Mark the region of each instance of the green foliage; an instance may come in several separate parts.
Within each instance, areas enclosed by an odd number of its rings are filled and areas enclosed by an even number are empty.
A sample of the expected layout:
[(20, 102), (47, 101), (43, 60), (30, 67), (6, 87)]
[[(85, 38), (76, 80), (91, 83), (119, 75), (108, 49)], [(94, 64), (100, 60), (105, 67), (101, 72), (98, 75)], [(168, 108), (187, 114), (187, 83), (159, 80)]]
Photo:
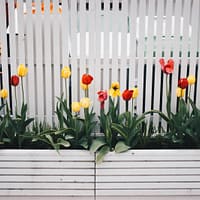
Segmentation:
[(17, 112), (15, 117), (10, 114), (10, 111), (7, 103), (6, 102), (5, 107), (1, 107), (1, 109), (5, 108), (5, 115), (0, 117), (0, 140), (2, 145), (5, 145), (12, 148), (22, 148), (23, 144), (28, 142), (30, 141), (30, 132), (28, 131), (28, 127), (34, 119), (32, 118), (28, 118), (27, 115), (27, 104), (22, 104), (22, 105), (20, 113), (19, 115)]

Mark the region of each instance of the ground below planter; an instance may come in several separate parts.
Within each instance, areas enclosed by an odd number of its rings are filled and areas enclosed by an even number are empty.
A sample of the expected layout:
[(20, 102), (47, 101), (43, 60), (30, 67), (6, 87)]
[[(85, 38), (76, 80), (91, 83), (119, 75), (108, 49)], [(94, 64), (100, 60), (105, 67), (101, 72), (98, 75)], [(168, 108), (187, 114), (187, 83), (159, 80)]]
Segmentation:
[(120, 200), (118, 199), (127, 200), (132, 199), (145, 200), (160, 199), (158, 200), (177, 199), (185, 200), (188, 199), (200, 199), (200, 150), (132, 150), (122, 154), (109, 153), (102, 164), (96, 166), (93, 155), (86, 151), (76, 150), (62, 150), (59, 155), (55, 150), (0, 150), (0, 199), (4, 200), (43, 199), (54, 199), (59, 200), (63, 199), (67, 200), (72, 199), (88, 200), (92, 199), (103, 200), (111, 199)]

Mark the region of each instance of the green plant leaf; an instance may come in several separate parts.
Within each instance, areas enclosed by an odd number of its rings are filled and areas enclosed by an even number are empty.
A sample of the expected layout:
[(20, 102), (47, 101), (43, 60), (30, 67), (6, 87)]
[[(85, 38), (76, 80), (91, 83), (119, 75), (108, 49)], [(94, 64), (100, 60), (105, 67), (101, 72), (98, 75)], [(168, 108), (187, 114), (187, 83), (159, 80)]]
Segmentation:
[(115, 152), (118, 153), (120, 153), (128, 151), (130, 148), (130, 146), (127, 146), (124, 141), (120, 141), (116, 144), (115, 148)]
[(108, 154), (110, 150), (109, 146), (106, 145), (104, 146), (97, 152), (96, 157), (96, 163), (98, 164), (102, 163), (102, 160), (103, 162), (105, 155), (106, 157), (107, 152)]
[(74, 131), (74, 129), (70, 128), (63, 128), (61, 129), (56, 131), (55, 134), (56, 135), (62, 134), (65, 133), (73, 133)]
[(71, 146), (69, 142), (61, 138), (58, 138), (57, 140), (57, 144), (60, 145), (61, 145), (65, 147), (70, 147)]
[(112, 123), (111, 128), (121, 135), (126, 141), (128, 137), (128, 134), (122, 125), (114, 123)]
[(105, 139), (103, 138), (97, 138), (95, 139), (94, 139), (92, 143), (90, 148), (90, 152), (92, 153), (96, 152), (99, 148), (106, 144)]

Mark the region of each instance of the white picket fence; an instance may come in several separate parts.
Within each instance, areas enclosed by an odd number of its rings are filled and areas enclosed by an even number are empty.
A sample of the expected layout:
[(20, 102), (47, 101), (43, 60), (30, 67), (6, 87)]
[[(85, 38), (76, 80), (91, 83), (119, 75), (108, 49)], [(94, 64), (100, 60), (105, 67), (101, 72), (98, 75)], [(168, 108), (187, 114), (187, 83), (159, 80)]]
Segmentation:
[[(13, 92), (9, 85), (9, 76), (15, 74), (18, 64), (22, 63), (28, 65), (29, 72), (25, 82), (26, 101), (29, 107), (29, 115), (43, 119), (51, 123), (55, 114), (56, 97), (60, 97), (64, 90), (64, 83), (60, 76), (61, 68), (66, 65), (71, 66), (72, 76), (69, 82), (69, 96), (70, 102), (79, 100), (84, 95), (79, 86), (82, 73), (88, 72), (94, 76), (94, 81), (90, 88), (90, 96), (92, 100), (95, 112), (99, 114), (99, 105), (96, 92), (101, 89), (108, 90), (112, 81), (119, 81), (122, 89), (131, 88), (137, 85), (140, 91), (139, 96), (135, 103), (135, 112), (140, 113), (152, 109), (160, 109), (164, 111), (166, 101), (164, 89), (165, 85), (158, 60), (162, 57), (166, 59), (172, 57), (175, 61), (175, 70), (171, 81), (173, 109), (176, 110), (176, 90), (178, 78), (192, 74), (196, 76), (197, 82), (192, 91), (192, 97), (198, 106), (200, 106), (200, 86), (199, 69), (200, 35), (200, 0), (50, 0), (0, 0), (0, 40), (2, 48), (0, 63), (2, 68), (1, 87), (10, 89), (10, 96)], [(121, 111), (125, 111), (125, 102), (121, 101), (120, 107)], [(20, 98), (20, 88), (18, 88), (18, 98)], [(14, 100), (10, 99), (10, 104), (14, 105)]]

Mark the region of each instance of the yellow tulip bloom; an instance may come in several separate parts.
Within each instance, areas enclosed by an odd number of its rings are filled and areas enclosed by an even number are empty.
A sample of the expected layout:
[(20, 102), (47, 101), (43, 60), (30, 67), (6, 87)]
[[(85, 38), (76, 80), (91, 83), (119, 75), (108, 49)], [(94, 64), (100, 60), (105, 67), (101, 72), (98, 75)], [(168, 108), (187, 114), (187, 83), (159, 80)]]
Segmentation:
[(195, 83), (196, 81), (196, 80), (195, 76), (191, 75), (189, 75), (187, 79), (188, 80), (188, 84), (191, 85)]
[(184, 97), (185, 93), (185, 89), (180, 88), (179, 86), (176, 91), (177, 98), (178, 97)]
[(89, 108), (89, 107), (91, 104), (91, 102), (89, 98), (87, 97), (85, 97), (81, 99), (80, 102), (81, 107), (85, 108)]
[(89, 86), (89, 85), (84, 84), (81, 82), (80, 81), (80, 86), (82, 90), (88, 90)]
[(70, 77), (71, 73), (71, 71), (69, 67), (67, 66), (66, 66), (62, 68), (61, 73), (61, 77), (66, 79)]
[(120, 96), (120, 90), (119, 89), (113, 90), (115, 89), (111, 88), (109, 90), (109, 95), (113, 97), (114, 98), (118, 96)]
[(119, 82), (112, 82), (111, 87), (109, 90), (109, 95), (113, 97), (114, 98), (118, 96), (120, 96), (121, 92), (120, 94), (120, 86)]
[(111, 87), (111, 88), (115, 90), (119, 90), (120, 89), (120, 85), (119, 82), (112, 82)]
[(8, 91), (6, 89), (2, 89), (1, 91), (0, 89), (0, 97), (4, 99), (8, 97)]
[(134, 99), (138, 97), (139, 93), (139, 92), (138, 88), (133, 88), (133, 93), (132, 98)]
[(79, 112), (81, 108), (81, 106), (79, 102), (72, 102), (72, 111), (75, 112)]
[(18, 67), (18, 68), (17, 72), (18, 76), (22, 77), (26, 76), (28, 72), (28, 68), (26, 67), (24, 66), (26, 65), (20, 64)]

